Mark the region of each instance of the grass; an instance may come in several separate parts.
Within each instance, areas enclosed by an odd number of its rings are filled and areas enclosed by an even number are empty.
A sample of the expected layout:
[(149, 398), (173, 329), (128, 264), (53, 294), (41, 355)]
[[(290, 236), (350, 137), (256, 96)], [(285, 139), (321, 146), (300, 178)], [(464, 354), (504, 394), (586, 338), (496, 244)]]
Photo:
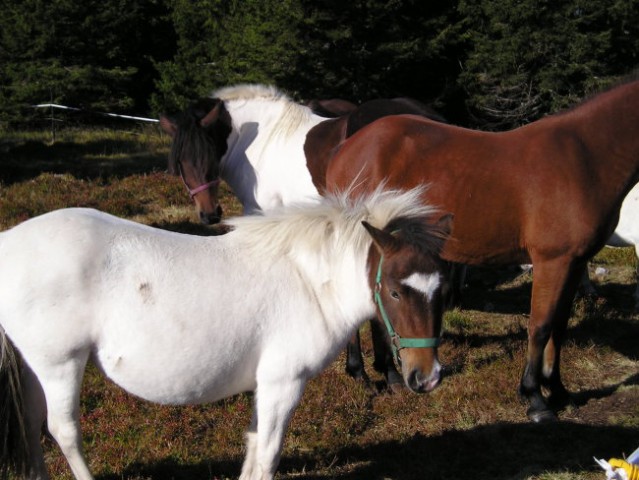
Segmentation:
[[(429, 395), (419, 396), (406, 391), (390, 395), (372, 366), (370, 334), (364, 326), (363, 346), (373, 389), (356, 382), (345, 375), (343, 355), (309, 384), (289, 428), (277, 479), (423, 479), (596, 480), (606, 478), (591, 458), (623, 457), (639, 446), (639, 317), (633, 313), (634, 270), (636, 261), (632, 249), (605, 249), (592, 263), (607, 270), (595, 280), (601, 298), (576, 301), (561, 365), (565, 383), (574, 394), (575, 405), (560, 413), (561, 423), (540, 426), (529, 424), (516, 390), (525, 359), (531, 274), (511, 269), (471, 271), (461, 308), (446, 313), (444, 339), (439, 355), (447, 373), (442, 385)], [(152, 126), (133, 132), (62, 130), (52, 145), (48, 133), (4, 134), (0, 141), (0, 229), (6, 229), (30, 217), (61, 207), (88, 206), (159, 227), (196, 234), (211, 234), (211, 228), (198, 225), (194, 210), (180, 180), (165, 173), (168, 139)], [(207, 406), (161, 407), (132, 397), (100, 376), (90, 365), (82, 388), (82, 420), (85, 452), (95, 476), (105, 480), (237, 478), (243, 457), (243, 433), (250, 420), (251, 394), (245, 394)], [(46, 458), (53, 478), (72, 479), (68, 466), (54, 443), (45, 437)], [(226, 186), (222, 202), (227, 213), (238, 214), (241, 209)]]

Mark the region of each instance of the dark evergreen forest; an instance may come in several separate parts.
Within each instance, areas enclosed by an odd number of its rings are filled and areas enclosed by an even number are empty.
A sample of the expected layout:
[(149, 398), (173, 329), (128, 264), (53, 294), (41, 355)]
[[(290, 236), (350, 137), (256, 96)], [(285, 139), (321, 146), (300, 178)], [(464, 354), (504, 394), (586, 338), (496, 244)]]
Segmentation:
[(453, 123), (477, 128), (501, 130), (518, 126), (569, 106), (581, 98), (633, 74), (639, 66), (639, 0), (153, 0), (0, 0), (0, 129), (25, 125), (36, 114), (30, 105), (51, 102), (93, 110), (155, 116), (160, 112), (180, 108), (196, 97), (208, 95), (214, 88), (245, 81), (275, 84), (300, 101), (316, 98), (342, 98), (357, 102), (380, 97), (410, 96), (431, 104)]

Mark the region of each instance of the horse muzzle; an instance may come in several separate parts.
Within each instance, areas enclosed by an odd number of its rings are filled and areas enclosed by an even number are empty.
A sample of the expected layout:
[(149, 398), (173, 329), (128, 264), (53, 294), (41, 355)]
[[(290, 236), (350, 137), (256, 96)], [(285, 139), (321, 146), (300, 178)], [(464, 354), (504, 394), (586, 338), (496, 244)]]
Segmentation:
[(219, 223), (222, 219), (223, 211), (219, 204), (212, 214), (211, 213), (200, 210), (199, 213), (200, 222), (205, 225), (211, 225)]
[(435, 361), (433, 367), (428, 374), (425, 374), (423, 370), (419, 368), (408, 369), (404, 375), (404, 380), (407, 387), (412, 391), (416, 393), (426, 393), (431, 391), (441, 383), (442, 377), (442, 368), (438, 361)]

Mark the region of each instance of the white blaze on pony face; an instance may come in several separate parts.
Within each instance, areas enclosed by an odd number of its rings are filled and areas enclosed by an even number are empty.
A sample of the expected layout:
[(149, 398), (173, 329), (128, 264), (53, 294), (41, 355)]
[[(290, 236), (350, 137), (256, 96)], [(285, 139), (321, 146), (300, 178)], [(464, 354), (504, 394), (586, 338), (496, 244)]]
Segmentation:
[(415, 272), (401, 281), (402, 284), (411, 288), (423, 294), (429, 302), (433, 299), (434, 295), (441, 284), (441, 275), (437, 272), (429, 274)]

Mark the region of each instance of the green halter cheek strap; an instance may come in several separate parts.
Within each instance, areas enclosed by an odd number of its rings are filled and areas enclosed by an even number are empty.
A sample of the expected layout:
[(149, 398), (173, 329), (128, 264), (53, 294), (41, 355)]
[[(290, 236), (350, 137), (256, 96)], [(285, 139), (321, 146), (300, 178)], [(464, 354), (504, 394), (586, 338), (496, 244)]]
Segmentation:
[(440, 337), (424, 338), (402, 338), (394, 329), (387, 313), (383, 305), (381, 297), (381, 284), (383, 257), (382, 255), (379, 262), (376, 279), (374, 298), (391, 339), (391, 343), (395, 360), (399, 363), (399, 351), (404, 348), (434, 348), (440, 345)]

